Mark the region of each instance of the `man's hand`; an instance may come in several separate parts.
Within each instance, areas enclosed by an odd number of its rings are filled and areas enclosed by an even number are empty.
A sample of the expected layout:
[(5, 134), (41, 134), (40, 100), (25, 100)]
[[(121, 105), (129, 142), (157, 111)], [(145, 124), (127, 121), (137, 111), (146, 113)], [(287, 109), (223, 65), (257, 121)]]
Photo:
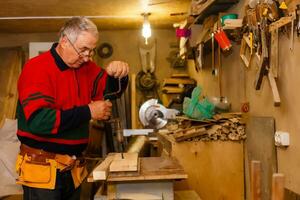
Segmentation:
[(107, 72), (109, 76), (111, 76), (115, 78), (121, 78), (127, 76), (127, 75), (129, 72), (129, 67), (127, 63), (120, 61), (114, 61), (110, 62), (106, 69)]
[(91, 118), (97, 120), (108, 120), (111, 115), (112, 107), (112, 103), (110, 101), (106, 101), (100, 100), (99, 101), (95, 101), (88, 104), (91, 114)]

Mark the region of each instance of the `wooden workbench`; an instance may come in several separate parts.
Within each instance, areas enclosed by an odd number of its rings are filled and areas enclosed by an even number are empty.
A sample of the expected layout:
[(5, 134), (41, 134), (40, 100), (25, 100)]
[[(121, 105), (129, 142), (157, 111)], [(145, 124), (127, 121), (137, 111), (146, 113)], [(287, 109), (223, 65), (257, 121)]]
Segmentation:
[(149, 199), (155, 199), (174, 200), (173, 181), (176, 180), (186, 179), (188, 175), (184, 172), (183, 168), (176, 159), (169, 157), (144, 157), (140, 159), (140, 163), (139, 170), (136, 172), (118, 172), (110, 173), (107, 180), (108, 186), (108, 199), (134, 199), (138, 200)]

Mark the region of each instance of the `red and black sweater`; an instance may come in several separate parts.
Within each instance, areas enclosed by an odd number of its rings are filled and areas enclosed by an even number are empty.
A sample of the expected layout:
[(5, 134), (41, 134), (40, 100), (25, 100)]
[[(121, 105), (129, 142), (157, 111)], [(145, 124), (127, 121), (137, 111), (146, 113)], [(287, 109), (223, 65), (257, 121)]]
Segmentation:
[[(111, 77), (101, 68), (91, 61), (83, 64), (80, 68), (76, 69), (68, 67), (57, 53), (55, 49), (58, 44), (54, 44), (50, 50), (36, 57), (29, 60), (25, 65), (19, 78), (18, 85), (19, 98), (17, 111), (18, 125), (17, 136), (22, 143), (32, 147), (55, 153), (74, 155), (80, 155), (86, 147), (88, 142), (89, 130), (88, 126), (91, 116), (88, 104), (92, 101), (103, 99), (103, 94), (118, 90), (118, 80)], [(128, 77), (121, 79), (122, 87), (122, 91), (125, 91), (128, 81)]]

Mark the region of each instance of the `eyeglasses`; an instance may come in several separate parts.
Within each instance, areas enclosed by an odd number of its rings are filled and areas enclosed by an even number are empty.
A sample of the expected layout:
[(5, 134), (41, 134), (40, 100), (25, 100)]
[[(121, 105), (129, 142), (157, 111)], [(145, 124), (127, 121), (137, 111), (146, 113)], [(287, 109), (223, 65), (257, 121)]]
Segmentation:
[(72, 47), (78, 55), (78, 56), (82, 58), (86, 57), (90, 57), (89, 58), (93, 56), (95, 53), (95, 49), (88, 49), (80, 51), (76, 48), (67, 35), (65, 33), (65, 35), (67, 39), (71, 45)]

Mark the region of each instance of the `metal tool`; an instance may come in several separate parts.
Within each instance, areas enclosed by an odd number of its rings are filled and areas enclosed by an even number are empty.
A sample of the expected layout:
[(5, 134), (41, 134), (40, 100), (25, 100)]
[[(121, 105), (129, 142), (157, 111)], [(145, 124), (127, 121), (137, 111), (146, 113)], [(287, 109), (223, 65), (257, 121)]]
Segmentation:
[[(125, 148), (124, 147), (124, 142), (123, 131), (121, 123), (121, 120), (118, 118), (112, 118), (107, 121), (111, 124), (112, 132), (112, 133), (116, 135), (118, 144), (122, 159), (124, 158), (124, 157), (123, 153)], [(113, 98), (120, 93), (122, 88), (121, 87), (121, 78), (119, 78), (118, 81), (118, 89), (115, 91), (105, 94), (104, 97), (105, 100), (108, 101), (111, 99), (115, 99)]]
[(121, 120), (118, 118), (112, 118), (114, 119), (110, 119), (109, 122), (111, 125), (112, 129), (112, 133), (116, 135), (119, 148), (119, 151), (120, 149), (122, 160), (124, 157), (123, 153), (125, 148), (124, 145), (124, 140), (123, 129), (121, 124)]
[(122, 87), (121, 89), (121, 78), (119, 78), (118, 81), (118, 87), (117, 91), (115, 91), (108, 93), (104, 95), (104, 99), (108, 100), (109, 99), (114, 96), (118, 95), (121, 91)]
[(141, 107), (139, 111), (139, 117), (141, 122), (145, 127), (149, 128), (158, 129), (163, 128), (167, 123), (169, 118), (170, 119), (174, 119), (176, 115), (180, 112), (174, 109), (168, 109), (163, 106), (164, 105), (159, 104), (157, 99), (151, 99), (147, 101), (141, 106)]

